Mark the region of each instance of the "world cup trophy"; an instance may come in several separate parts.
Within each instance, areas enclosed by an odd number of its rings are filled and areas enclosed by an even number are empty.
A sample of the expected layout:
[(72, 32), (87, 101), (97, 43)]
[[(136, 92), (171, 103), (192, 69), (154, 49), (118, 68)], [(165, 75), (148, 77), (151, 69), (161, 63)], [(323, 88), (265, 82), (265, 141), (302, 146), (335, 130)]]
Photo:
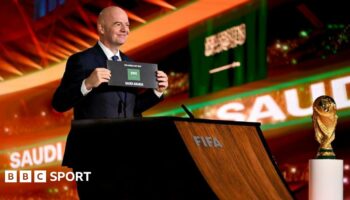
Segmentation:
[(335, 138), (335, 130), (338, 116), (336, 114), (336, 104), (333, 98), (329, 96), (324, 95), (319, 97), (314, 101), (313, 106), (313, 116), (312, 114), (313, 125), (315, 132), (315, 137), (319, 144), (320, 142), (320, 147), (317, 154), (317, 159), (335, 159), (335, 154), (332, 148), (331, 143)]

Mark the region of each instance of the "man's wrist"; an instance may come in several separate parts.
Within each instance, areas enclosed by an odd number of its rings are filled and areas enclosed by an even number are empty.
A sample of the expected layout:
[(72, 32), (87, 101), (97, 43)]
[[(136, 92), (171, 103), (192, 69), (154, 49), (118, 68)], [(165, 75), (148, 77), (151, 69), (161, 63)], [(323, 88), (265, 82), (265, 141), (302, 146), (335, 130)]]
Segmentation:
[(87, 89), (85, 82), (86, 79), (84, 79), (81, 86), (81, 93), (84, 95), (82, 96), (86, 96), (90, 91), (91, 93), (92, 87), (91, 89)]
[(160, 92), (155, 89), (153, 90), (155, 94), (155, 95), (159, 97), (160, 98), (163, 94), (163, 92)]

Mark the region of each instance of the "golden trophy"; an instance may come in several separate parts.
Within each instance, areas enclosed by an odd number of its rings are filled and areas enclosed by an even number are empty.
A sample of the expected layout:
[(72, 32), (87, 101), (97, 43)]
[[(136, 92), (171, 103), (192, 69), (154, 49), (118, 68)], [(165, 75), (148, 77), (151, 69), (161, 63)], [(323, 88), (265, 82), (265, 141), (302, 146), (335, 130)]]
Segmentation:
[(335, 130), (338, 116), (336, 114), (336, 103), (332, 97), (323, 95), (319, 97), (314, 101), (313, 106), (313, 116), (312, 114), (313, 125), (315, 132), (315, 137), (319, 144), (320, 142), (320, 147), (317, 154), (317, 159), (335, 159), (335, 155), (332, 148), (331, 143), (335, 138)]

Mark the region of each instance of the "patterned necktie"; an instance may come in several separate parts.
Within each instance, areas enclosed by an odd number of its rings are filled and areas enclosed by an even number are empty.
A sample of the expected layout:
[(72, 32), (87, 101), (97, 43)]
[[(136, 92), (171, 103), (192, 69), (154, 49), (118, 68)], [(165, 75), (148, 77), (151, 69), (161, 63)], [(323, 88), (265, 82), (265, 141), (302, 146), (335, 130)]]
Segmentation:
[(113, 57), (112, 55), (112, 60), (115, 61), (120, 61), (120, 60), (119, 56), (115, 55)]

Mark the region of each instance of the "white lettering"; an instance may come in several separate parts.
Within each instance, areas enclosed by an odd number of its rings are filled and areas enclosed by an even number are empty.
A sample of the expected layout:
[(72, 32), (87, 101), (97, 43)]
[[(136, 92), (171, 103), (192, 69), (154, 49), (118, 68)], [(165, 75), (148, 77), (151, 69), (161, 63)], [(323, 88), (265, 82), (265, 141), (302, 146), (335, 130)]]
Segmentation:
[(62, 160), (63, 155), (62, 154), (62, 144), (63, 143), (59, 142), (55, 144), (57, 145), (46, 145), (30, 149), (23, 150), (22, 152), (12, 152), (10, 155), (10, 166), (14, 169), (21, 167), (26, 167), (36, 165), (40, 165), (45, 163), (49, 163)]
[(61, 161), (63, 158), (62, 147), (62, 143), (58, 142), (57, 144), (56, 142), (56, 146), (57, 154), (56, 152), (57, 158), (57, 160)]
[(142, 86), (145, 85), (141, 82), (134, 82), (134, 85), (138, 86)]
[(214, 147), (218, 148), (222, 148), (223, 146), (219, 141), (218, 139), (214, 137), (213, 139), (214, 145)]
[(205, 44), (204, 42), (205, 49), (204, 56), (209, 56), (234, 48), (238, 45), (243, 45), (246, 39), (246, 25), (244, 24), (239, 24), (241, 25), (234, 26), (230, 28), (218, 33), (214, 35), (209, 36), (205, 38)]
[(205, 147), (210, 147), (221, 148), (223, 146), (216, 137), (206, 136), (193, 136), (193, 138), (197, 146), (199, 146), (203, 145)]
[[(350, 76), (343, 77), (330, 80), (327, 86), (328, 81), (326, 81), (309, 84), (309, 91), (304, 91), (304, 86), (300, 86), (282, 91), (274, 91), (271, 95), (267, 94), (255, 97), (253, 96), (246, 99), (239, 99), (243, 102), (229, 102), (218, 107), (216, 111), (216, 116), (212, 117), (213, 115), (209, 108), (205, 115), (208, 118), (216, 118), (225, 120), (250, 121), (259, 121), (265, 123), (269, 123), (277, 121), (284, 121), (290, 117), (301, 117), (310, 116), (312, 113), (312, 105), (315, 99), (320, 96), (333, 94), (332, 96), (336, 103), (338, 110), (348, 108), (350, 108), (350, 97), (349, 93), (350, 83)], [(277, 103), (274, 98), (279, 100)]]
[(22, 160), (21, 167), (23, 167), (27, 165), (32, 166), (33, 164), (31, 157), (31, 155), (29, 151), (30, 150), (25, 150), (24, 149), (23, 154)]
[(213, 146), (213, 142), (211, 137), (207, 136), (205, 137), (204, 137), (206, 142), (209, 147), (212, 147)]
[(200, 137), (201, 140), (203, 145), (206, 147), (208, 147), (208, 146), (205, 139), (203, 138), (205, 137)]
[(333, 94), (333, 97), (336, 103), (337, 107), (337, 109), (347, 108), (350, 107), (350, 99), (349, 99), (346, 86), (350, 84), (350, 76), (345, 77), (332, 80), (331, 82)]
[(49, 163), (54, 161), (57, 157), (56, 153), (56, 149), (54, 145), (45, 145), (44, 148), (44, 153), (45, 163)]
[[(58, 172), (63, 175), (59, 176), (59, 180), (65, 176), (67, 181), (71, 181), (75, 180), (75, 174), (73, 172), (69, 172), (65, 174), (62, 172)], [(71, 175), (71, 178), (68, 177)], [(78, 171), (77, 174), (79, 173)]]
[(39, 165), (39, 164), (43, 163), (44, 156), (43, 155), (43, 147), (39, 147), (38, 150), (38, 153), (36, 148), (34, 148), (32, 149), (33, 159), (33, 161), (35, 165)]
[(91, 174), (91, 172), (51, 172), (50, 175), (50, 181), (53, 182), (64, 180), (71, 182), (74, 181), (89, 181), (89, 177)]
[(217, 111), (217, 115), (219, 118), (220, 119), (227, 120), (244, 121), (246, 117), (244, 114), (236, 112), (231, 112), (234, 111), (243, 111), (244, 109), (244, 105), (240, 103), (233, 102), (233, 103), (224, 104), (223, 106), (219, 107), (219, 109)]
[(14, 168), (15, 169), (20, 167), (21, 163), (20, 158), (21, 156), (19, 152), (14, 152), (10, 154), (10, 164), (11, 168)]
[(200, 136), (193, 136), (193, 138), (197, 146), (200, 146), (201, 143)]
[(57, 174), (56, 176), (57, 172), (51, 172), (50, 175), (51, 179), (50, 177), (50, 181), (54, 182), (57, 181)]
[(86, 175), (86, 180), (84, 181), (89, 181), (89, 178), (91, 174), (91, 172), (83, 172), (84, 175)]
[(275, 120), (284, 120), (287, 118), (277, 104), (270, 95), (266, 95), (256, 98), (256, 99), (253, 105), (251, 112), (247, 121), (252, 121), (254, 122), (264, 118), (271, 118)]
[(83, 181), (83, 173), (79, 172), (81, 173), (77, 172), (76, 175), (76, 181)]

